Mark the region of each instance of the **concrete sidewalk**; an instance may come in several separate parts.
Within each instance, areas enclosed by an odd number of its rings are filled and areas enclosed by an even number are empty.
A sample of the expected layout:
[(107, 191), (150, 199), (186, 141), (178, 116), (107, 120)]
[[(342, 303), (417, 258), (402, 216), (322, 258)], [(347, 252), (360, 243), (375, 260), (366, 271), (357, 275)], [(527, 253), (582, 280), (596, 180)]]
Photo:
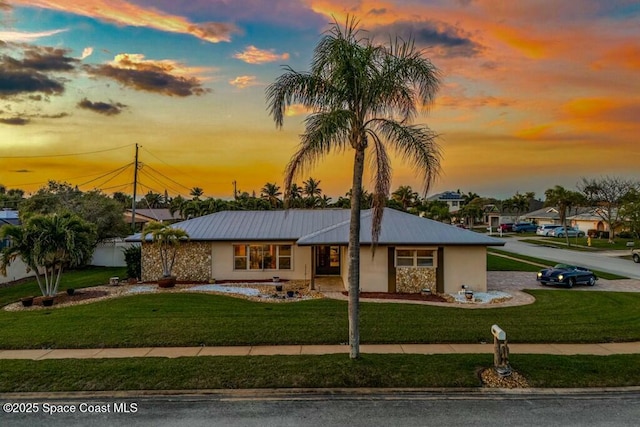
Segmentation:
[[(135, 357), (163, 357), (167, 358), (209, 356), (242, 356), (348, 354), (350, 348), (346, 345), (283, 345), (279, 346), (177, 347), (116, 348), (80, 349), (42, 349), (20, 350), (0, 350), (0, 359), (25, 359), (29, 360), (70, 359), (124, 358)], [(629, 342), (627, 343), (570, 344), (509, 344), (509, 349), (511, 354), (596, 355), (629, 354), (640, 354), (640, 342)], [(490, 354), (495, 351), (492, 343), (486, 344), (383, 344), (375, 345), (361, 344), (360, 349), (363, 354)]]

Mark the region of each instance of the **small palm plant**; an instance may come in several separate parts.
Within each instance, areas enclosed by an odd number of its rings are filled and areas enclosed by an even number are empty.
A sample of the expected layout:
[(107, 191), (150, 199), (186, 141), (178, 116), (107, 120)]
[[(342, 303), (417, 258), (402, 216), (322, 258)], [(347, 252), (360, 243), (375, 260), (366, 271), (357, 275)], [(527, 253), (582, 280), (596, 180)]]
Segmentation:
[(175, 261), (179, 242), (189, 240), (189, 235), (185, 230), (155, 221), (151, 221), (145, 226), (143, 233), (145, 237), (150, 233), (153, 244), (158, 248), (162, 267), (162, 277), (167, 278), (172, 277), (172, 271)]

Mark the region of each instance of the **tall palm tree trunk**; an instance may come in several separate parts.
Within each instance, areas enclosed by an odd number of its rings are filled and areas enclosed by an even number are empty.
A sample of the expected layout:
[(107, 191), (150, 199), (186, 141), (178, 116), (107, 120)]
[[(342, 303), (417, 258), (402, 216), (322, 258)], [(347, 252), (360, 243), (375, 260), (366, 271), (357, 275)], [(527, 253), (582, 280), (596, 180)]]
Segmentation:
[(351, 195), (350, 232), (349, 239), (349, 294), (348, 307), (350, 358), (355, 359), (359, 358), (360, 353), (359, 342), (360, 344), (359, 327), (359, 295), (360, 287), (359, 283), (360, 275), (360, 220), (363, 176), (365, 152), (363, 148), (356, 148), (354, 158), (353, 181)]

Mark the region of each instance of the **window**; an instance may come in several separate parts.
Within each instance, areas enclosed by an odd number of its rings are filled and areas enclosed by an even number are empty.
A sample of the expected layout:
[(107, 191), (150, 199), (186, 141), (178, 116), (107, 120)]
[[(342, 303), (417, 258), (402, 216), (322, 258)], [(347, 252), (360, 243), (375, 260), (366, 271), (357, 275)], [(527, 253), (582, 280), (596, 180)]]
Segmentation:
[(291, 261), (292, 255), (292, 245), (277, 245), (261, 244), (259, 245), (233, 245), (234, 257), (234, 270), (290, 270), (292, 265)]
[(431, 249), (396, 249), (396, 267), (410, 267), (429, 268), (435, 266), (435, 250)]

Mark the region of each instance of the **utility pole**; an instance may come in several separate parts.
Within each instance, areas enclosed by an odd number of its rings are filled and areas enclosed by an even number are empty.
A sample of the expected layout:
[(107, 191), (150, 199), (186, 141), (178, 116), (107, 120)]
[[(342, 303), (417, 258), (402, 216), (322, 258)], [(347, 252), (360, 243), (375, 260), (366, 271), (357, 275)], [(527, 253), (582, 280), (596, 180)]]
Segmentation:
[(134, 234), (136, 232), (135, 225), (136, 200), (137, 192), (138, 167), (138, 145), (136, 142), (135, 149), (134, 175), (133, 190), (132, 213), (132, 230)]
[(234, 200), (237, 200), (237, 183), (235, 179), (232, 183), (234, 188)]

